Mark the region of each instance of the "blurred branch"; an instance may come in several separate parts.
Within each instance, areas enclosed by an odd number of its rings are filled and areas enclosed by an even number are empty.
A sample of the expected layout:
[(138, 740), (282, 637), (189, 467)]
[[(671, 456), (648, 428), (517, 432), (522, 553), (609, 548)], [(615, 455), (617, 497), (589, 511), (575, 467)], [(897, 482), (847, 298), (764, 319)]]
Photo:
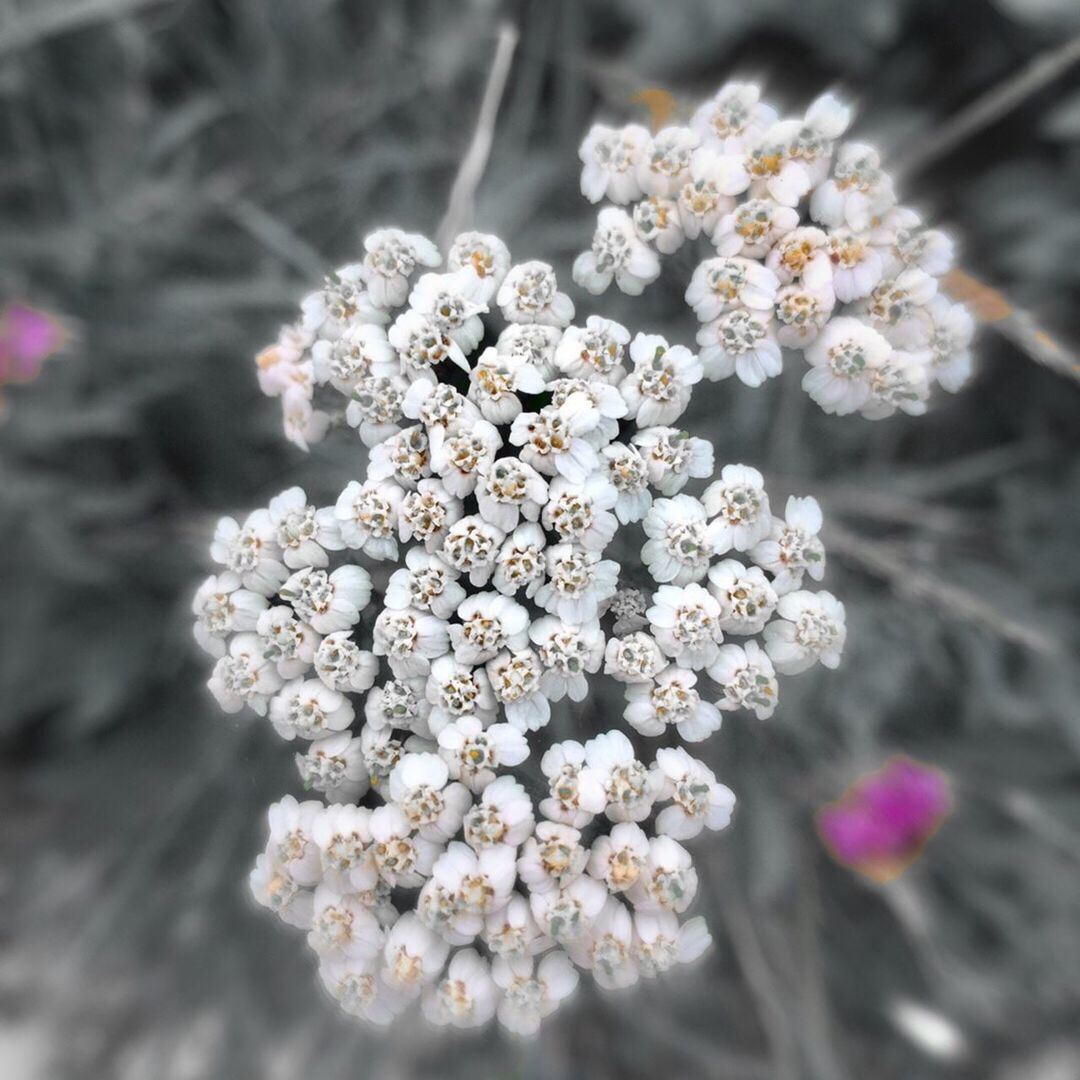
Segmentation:
[(36, 7), (33, 14), (14, 18), (6, 28), (0, 30), (0, 57), (28, 48), (58, 35), (85, 27), (94, 23), (117, 18), (147, 8), (173, 2), (173, 0), (84, 0), (80, 3), (64, 3), (54, 0), (49, 4)]
[(831, 523), (823, 532), (823, 540), (830, 551), (887, 582), (899, 597), (926, 602), (945, 614), (984, 629), (1005, 640), (1045, 655), (1058, 655), (1061, 651), (1058, 643), (1042, 631), (1018, 621), (996, 609), (977, 595), (932, 575), (903, 559), (895, 543), (869, 539)]
[(1037, 57), (1023, 69), (982, 95), (947, 121), (935, 132), (920, 138), (919, 145), (902, 155), (892, 170), (896, 176), (906, 177), (924, 170), (973, 136), (1012, 111), (1065, 72), (1080, 59), (1080, 35), (1069, 39), (1062, 45)]
[(959, 268), (948, 273), (943, 281), (944, 288), (952, 298), (967, 305), (978, 319), (987, 324), (1037, 362), (1064, 376), (1080, 381), (1080, 364), (1068, 350), (1045, 330), (1040, 327), (1030, 313), (1016, 308), (1003, 294)]
[(445, 251), (454, 238), (472, 219), (475, 208), (475, 194), (486, 167), (491, 148), (495, 124), (518, 39), (518, 31), (511, 23), (503, 23), (499, 30), (495, 52), (481, 104), (472, 140), (463, 158), (451, 190), (447, 210), (438, 228), (436, 238), (440, 247)]

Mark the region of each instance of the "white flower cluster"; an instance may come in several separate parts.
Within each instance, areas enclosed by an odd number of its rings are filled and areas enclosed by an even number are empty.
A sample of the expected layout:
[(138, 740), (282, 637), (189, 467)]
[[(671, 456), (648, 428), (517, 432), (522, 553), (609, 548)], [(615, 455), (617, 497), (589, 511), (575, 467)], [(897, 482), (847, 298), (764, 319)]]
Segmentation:
[[(294, 744), (301, 781), (326, 801), (283, 799), (269, 810), (269, 841), (250, 879), (258, 900), (307, 932), (325, 984), (348, 1013), (385, 1024), (418, 998), (430, 1020), (469, 1028), (497, 1015), (514, 1032), (529, 1033), (572, 991), (583, 969), (605, 988), (623, 987), (700, 956), (711, 940), (702, 919), (679, 920), (695, 897), (697, 877), (683, 842), (728, 825), (735, 795), (681, 745), (707, 739), (730, 709), (770, 716), (777, 703), (777, 674), (838, 664), (845, 634), (843, 606), (829, 594), (802, 588), (824, 572), (820, 509), (812, 498), (791, 498), (782, 519), (772, 513), (760, 472), (730, 464), (696, 498), (683, 489), (714, 476), (712, 447), (674, 428), (704, 370), (691, 350), (593, 316), (580, 326), (550, 267), (537, 261), (514, 266), (498, 238), (472, 233), (457, 238), (442, 273), (434, 246), (422, 237), (384, 229), (367, 237), (365, 261), (335, 274), (259, 367), (269, 389), (283, 390), (291, 434), (307, 440), (329, 422), (314, 391), (345, 394), (344, 418), (367, 448), (366, 472), (324, 508), (293, 487), (241, 522), (221, 520), (210, 551), (220, 568), (194, 597), (195, 638), (217, 660), (209, 687), (227, 713), (249, 707)], [(625, 723), (639, 737), (667, 736), (667, 745), (641, 755), (625, 730), (583, 731), (580, 738), (536, 745), (557, 701), (582, 702), (600, 671), (625, 685)], [(641, 565), (653, 582), (650, 595), (619, 586), (620, 565), (604, 555), (618, 530), (640, 529)], [(493, 344), (480, 350), (493, 304), (506, 322)], [(519, 768), (529, 757), (540, 766), (534, 779)]]
[(696, 266), (685, 297), (702, 325), (697, 336), (704, 377), (716, 381), (733, 375), (753, 387), (782, 372), (782, 349), (801, 349), (810, 366), (802, 386), (826, 412), (880, 419), (899, 411), (922, 414), (934, 382), (953, 393), (969, 378), (974, 324), (969, 312), (940, 293), (937, 280), (951, 268), (954, 246), (945, 234), (925, 227), (916, 211), (897, 205), (892, 183), (872, 145), (842, 141), (852, 111), (829, 93), (818, 98), (801, 118), (780, 118), (752, 83), (731, 83), (695, 110), (688, 127), (669, 126), (652, 135), (641, 126), (593, 126), (581, 146), (581, 191), (591, 202), (610, 201), (600, 212), (592, 244), (574, 263), (574, 281), (594, 295), (614, 284), (635, 296), (660, 275), (660, 258), (705, 235), (716, 251)]

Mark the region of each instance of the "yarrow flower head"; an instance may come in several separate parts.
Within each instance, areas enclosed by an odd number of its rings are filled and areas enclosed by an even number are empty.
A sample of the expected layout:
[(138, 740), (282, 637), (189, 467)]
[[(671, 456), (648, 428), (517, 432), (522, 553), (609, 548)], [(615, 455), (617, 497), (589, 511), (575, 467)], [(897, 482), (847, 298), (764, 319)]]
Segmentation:
[[(257, 360), (261, 388), (281, 400), (287, 437), (303, 448), (340, 429), (354, 447), (341, 491), (316, 493), (292, 486), (243, 519), (221, 518), (210, 546), (215, 568), (193, 598), (195, 640), (213, 658), (209, 689), (226, 713), (252, 712), (290, 744), (306, 802), (286, 795), (270, 809), (268, 842), (249, 879), (257, 901), (307, 933), (325, 986), (350, 1016), (385, 1025), (417, 1008), (430, 1023), (473, 1029), (493, 1019), (526, 1036), (570, 996), (583, 972), (607, 989), (623, 988), (699, 958), (711, 941), (702, 919), (686, 917), (700, 884), (687, 845), (729, 825), (736, 799), (703, 758), (724, 721), (767, 720), (777, 710), (782, 677), (839, 664), (847, 633), (843, 602), (817, 587), (826, 569), (821, 506), (807, 495), (771, 504), (763, 474), (745, 463), (716, 461), (712, 443), (681, 428), (693, 398), (732, 374), (753, 387), (780, 373), (786, 349), (806, 353), (805, 389), (827, 412), (875, 417), (924, 411), (934, 381), (954, 391), (970, 369), (971, 318), (937, 291), (952, 245), (900, 206), (872, 148), (842, 142), (850, 110), (826, 94), (801, 117), (781, 119), (752, 84), (731, 84), (700, 107), (686, 128), (594, 127), (581, 148), (583, 195), (603, 206), (591, 246), (574, 264), (573, 281), (595, 295), (613, 284), (635, 296), (660, 274), (661, 258), (687, 243), (713, 244), (685, 289), (698, 324), (691, 345), (576, 311), (548, 262), (513, 262), (508, 246), (488, 232), (461, 233), (443, 255), (425, 236), (387, 228), (369, 234), (358, 262), (341, 267), (303, 301), (301, 314)], [(617, 708), (591, 701), (600, 684), (623, 699)]]

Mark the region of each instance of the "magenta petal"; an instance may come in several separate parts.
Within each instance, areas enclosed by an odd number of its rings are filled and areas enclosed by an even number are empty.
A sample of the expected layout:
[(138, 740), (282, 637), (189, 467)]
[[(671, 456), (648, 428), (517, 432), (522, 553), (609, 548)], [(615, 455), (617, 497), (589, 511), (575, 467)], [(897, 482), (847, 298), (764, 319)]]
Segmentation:
[(0, 343), (0, 376), (6, 381), (27, 381), (36, 377), (45, 359), (57, 351), (64, 343), (64, 331), (54, 318), (45, 312), (20, 304), (11, 304), (4, 313), (2, 336)]

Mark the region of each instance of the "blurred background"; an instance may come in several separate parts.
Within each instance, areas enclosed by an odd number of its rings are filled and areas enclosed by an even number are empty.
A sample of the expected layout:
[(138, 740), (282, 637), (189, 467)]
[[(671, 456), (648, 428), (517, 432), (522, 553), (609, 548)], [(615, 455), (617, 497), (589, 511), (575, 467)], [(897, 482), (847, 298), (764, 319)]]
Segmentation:
[[(0, 655), (0, 1075), (11, 1080), (412, 1077), (548, 1078), (670, 1076), (794, 1080), (1076, 1080), (1080, 1062), (1080, 390), (1073, 353), (1080, 277), (1080, 7), (1075, 0), (668, 0), (366, 3), (328, 0), (5, 0), (0, 1), (0, 303), (21, 299), (64, 316), (74, 333), (69, 347), (26, 386), (0, 387), (0, 572), (7, 612)], [(693, 103), (733, 76), (759, 77), (783, 112), (834, 86), (860, 104), (854, 135), (880, 145), (905, 200), (951, 230), (989, 322), (980, 332), (976, 381), (922, 418), (873, 423), (825, 416), (799, 389), (801, 362), (759, 391), (728, 381), (697, 397), (687, 428), (714, 440), (718, 462), (747, 461), (766, 471), (771, 491), (818, 494), (831, 526), (827, 587), (845, 599), (851, 631), (843, 668), (785, 681), (782, 708), (766, 725), (736, 713), (703, 753), (742, 803), (734, 827), (694, 848), (704, 881), (695, 911), (707, 916), (718, 945), (700, 967), (620, 998), (584, 986), (534, 1044), (399, 1031), (375, 1035), (347, 1021), (322, 993), (303, 939), (253, 907), (245, 885), (271, 799), (297, 788), (290, 752), (260, 724), (221, 715), (204, 687), (210, 664), (191, 642), (189, 607), (215, 517), (252, 508), (294, 482), (327, 501), (350, 475), (351, 443), (331, 438), (307, 458), (281, 440), (277, 405), (259, 396), (251, 360), (324, 270), (354, 258), (364, 231), (383, 223), (434, 233), (470, 134), (502, 18), (521, 29), (475, 221), (507, 238), (517, 258), (548, 258), (565, 280), (595, 214), (578, 193), (577, 145), (592, 119), (648, 121), (636, 94), (657, 87)], [(814, 832), (814, 811), (896, 751), (941, 767), (952, 778), (955, 811), (918, 861), (898, 882), (875, 886), (831, 861)], [(637, 302), (611, 295), (580, 306), (688, 342), (693, 328), (680, 298), (688, 268), (671, 261), (662, 281)]]

